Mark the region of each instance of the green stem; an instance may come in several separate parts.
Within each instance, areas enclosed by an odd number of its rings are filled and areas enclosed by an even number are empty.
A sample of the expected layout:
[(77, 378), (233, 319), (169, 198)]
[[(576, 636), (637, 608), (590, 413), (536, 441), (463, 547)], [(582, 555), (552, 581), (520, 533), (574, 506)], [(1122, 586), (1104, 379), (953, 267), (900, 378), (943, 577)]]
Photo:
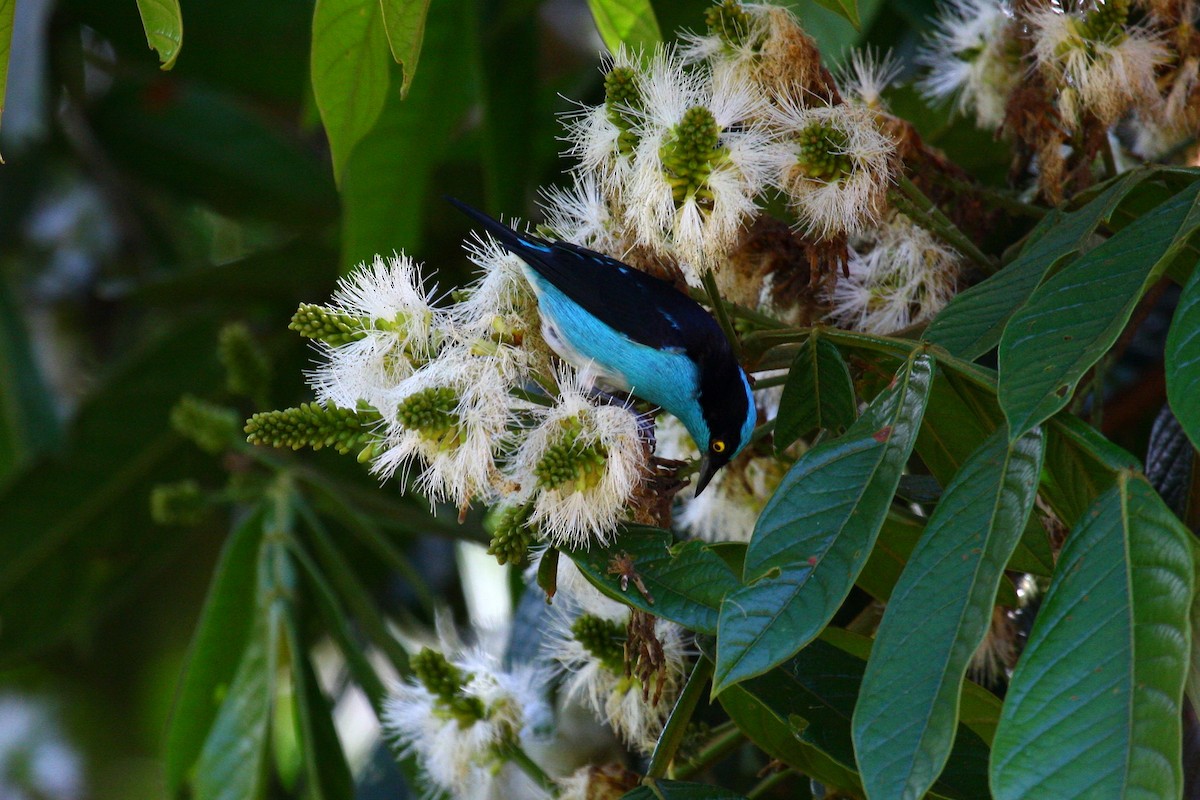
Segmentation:
[(756, 800), (764, 796), (772, 789), (782, 783), (789, 777), (795, 774), (790, 770), (784, 769), (772, 773), (766, 776), (746, 794), (747, 800)]
[(680, 780), (685, 780), (723, 759), (731, 752), (743, 743), (746, 737), (735, 725), (729, 723), (727, 728), (717, 735), (697, 753), (695, 757), (677, 767), (673, 772), (673, 778)]
[(786, 375), (778, 375), (755, 379), (754, 387), (755, 390), (770, 388), (784, 385), (789, 377)]
[(678, 749), (697, 705), (714, 670), (713, 662), (703, 657), (699, 657), (665, 725), (652, 755), (646, 775), (647, 779), (659, 778), (664, 776)]
[(988, 274), (995, 273), (997, 266), (994, 260), (986, 255), (956, 226), (951, 222), (932, 200), (927, 197), (906, 175), (898, 175), (897, 189), (888, 194), (896, 208), (908, 216), (917, 224), (933, 233), (960, 253), (973, 261)]
[(506, 753), (515, 764), (542, 788), (552, 795), (559, 789), (550, 777), (519, 745), (515, 743), (506, 748)]
[(732, 324), (726, 304), (721, 297), (717, 286), (715, 277), (711, 269), (705, 269), (702, 275), (702, 282), (717, 320), (729, 343), (733, 350), (735, 356), (740, 360), (741, 350), (741, 345)]

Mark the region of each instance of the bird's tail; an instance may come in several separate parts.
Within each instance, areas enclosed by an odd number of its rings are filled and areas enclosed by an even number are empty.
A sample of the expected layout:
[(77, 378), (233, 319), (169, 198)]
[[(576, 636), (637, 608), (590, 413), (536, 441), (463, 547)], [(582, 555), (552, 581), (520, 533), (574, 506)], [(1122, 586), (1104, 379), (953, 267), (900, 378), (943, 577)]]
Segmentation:
[(483, 227), (488, 232), (504, 247), (519, 256), (544, 256), (551, 251), (551, 244), (535, 236), (519, 232), (508, 225), (455, 198), (446, 196), (446, 200)]

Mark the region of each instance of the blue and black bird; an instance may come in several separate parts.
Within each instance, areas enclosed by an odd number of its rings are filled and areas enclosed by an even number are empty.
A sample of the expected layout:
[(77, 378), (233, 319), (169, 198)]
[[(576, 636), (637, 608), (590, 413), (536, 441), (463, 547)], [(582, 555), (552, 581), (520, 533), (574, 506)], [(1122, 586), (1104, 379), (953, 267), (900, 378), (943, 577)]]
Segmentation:
[(518, 231), (450, 197), (453, 204), (484, 227), (501, 245), (525, 262), (525, 274), (538, 299), (545, 340), (560, 357), (581, 369), (590, 367), (615, 387), (655, 404), (680, 419), (704, 454), (695, 491), (702, 491), (716, 472), (747, 446), (756, 423), (756, 411), (750, 385), (719, 325), (703, 307), (665, 281), (637, 270), (613, 258), (564, 241), (549, 241)]

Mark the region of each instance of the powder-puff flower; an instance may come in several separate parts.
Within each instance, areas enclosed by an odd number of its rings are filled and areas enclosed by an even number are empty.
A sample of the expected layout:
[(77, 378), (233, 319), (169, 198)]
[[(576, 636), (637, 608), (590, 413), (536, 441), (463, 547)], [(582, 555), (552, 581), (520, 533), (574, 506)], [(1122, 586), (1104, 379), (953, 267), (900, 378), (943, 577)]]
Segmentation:
[(433, 356), (439, 344), (444, 323), (443, 314), (430, 303), (437, 287), (427, 287), (418, 267), (408, 256), (397, 255), (387, 259), (377, 256), (371, 264), (361, 264), (348, 276), (342, 279), (329, 307), (316, 309), (353, 321), (354, 326), (339, 344), (320, 343), (327, 361), (308, 375), (319, 402), (353, 409), (360, 400), (377, 407), (382, 396)]
[(860, 106), (848, 104), (803, 107), (784, 101), (775, 110), (776, 123), (785, 133), (788, 145), (777, 150), (777, 181), (796, 209), (801, 225), (808, 234), (823, 238), (856, 233), (877, 222), (886, 205), (886, 195), (895, 170), (895, 143), (880, 131), (872, 112)]
[(541, 204), (546, 220), (545, 227), (549, 229), (552, 238), (569, 242), (600, 252), (619, 256), (624, 248), (623, 224), (620, 213), (614, 214), (614, 201), (605, 196), (594, 173), (579, 172), (573, 174), (573, 184), (567, 188), (554, 186), (540, 190), (543, 197)]
[(505, 671), (496, 657), (479, 649), (451, 657), (427, 648), (412, 659), (414, 677), (393, 686), (386, 704), (384, 719), (385, 733), (400, 746), (401, 752), (414, 754), (431, 785), (463, 798), (498, 797), (496, 780), (507, 783), (514, 777), (507, 774), (505, 749), (544, 734), (552, 714), (541, 693), (549, 678), (542, 668), (523, 663)]
[(632, 748), (647, 754), (653, 749), (683, 681), (687, 653), (681, 627), (659, 618), (653, 622), (653, 633), (661, 649), (661, 668), (649, 679), (650, 685), (645, 685), (636, 674), (626, 675), (625, 656), (627, 631), (624, 619), (608, 619), (581, 613), (562, 602), (553, 608), (545, 646), (547, 654), (566, 674), (563, 686), (567, 699), (583, 701)]
[(974, 112), (976, 124), (984, 129), (996, 129), (1004, 122), (1007, 97), (1020, 79), (1023, 69), (1020, 59), (1020, 50), (1011, 30), (1013, 14), (1010, 4), (1001, 0), (950, 0), (943, 5), (932, 34), (917, 60), (929, 70), (917, 86), (928, 99), (941, 101), (954, 98), (956, 109), (961, 113)]
[(463, 291), (464, 297), (448, 312), (453, 323), (450, 334), (459, 343), (478, 355), (493, 358), (500, 372), (515, 383), (532, 375), (548, 374), (550, 370), (550, 352), (540, 331), (540, 318), (536, 297), (525, 276), (525, 266), (521, 259), (504, 248), (489, 235), (468, 239), (465, 246), (470, 260), (480, 268), (482, 276)]
[(522, 405), (509, 394), (510, 383), (494, 357), (476, 355), (462, 347), (450, 347), (395, 388), (378, 407), (384, 419), (372, 472), (387, 477), (417, 461), (423, 466), (416, 487), (432, 501), (449, 500), (464, 508), (475, 498), (491, 499), (502, 479), (496, 461), (510, 442), (508, 431)]
[(559, 378), (560, 395), (552, 408), (539, 407), (531, 411), (537, 424), (527, 432), (507, 471), (512, 481), (521, 486), (521, 495), (534, 503), (530, 521), (555, 546), (587, 547), (594, 543), (607, 544), (626, 511), (627, 503), (647, 470), (648, 458), (636, 415), (628, 408), (616, 405), (595, 405), (589, 400), (580, 374), (563, 368)]
[(34, 698), (9, 694), (0, 697), (0, 796), (6, 800), (76, 800), (84, 795), (83, 772), (80, 756), (65, 739), (56, 719), (47, 706)]
[(702, 269), (710, 267), (736, 243), (744, 224), (757, 214), (756, 196), (765, 186), (773, 156), (773, 137), (753, 120), (764, 115), (764, 99), (757, 89), (732, 73), (687, 69), (675, 55), (667, 51), (654, 58), (643, 80), (644, 109), (636, 116), (639, 138), (633, 172), (625, 198), (625, 214), (640, 243), (657, 250), (672, 252), (682, 261), (687, 280), (697, 286)]
[(1028, 16), (1034, 39), (1033, 53), (1040, 67), (1060, 83), (1058, 110), (1066, 120), (1077, 121), (1086, 110), (1106, 124), (1111, 124), (1124, 114), (1136, 108), (1152, 113), (1160, 112), (1161, 99), (1156, 82), (1156, 69), (1169, 63), (1172, 56), (1162, 41), (1144, 28), (1127, 26), (1128, 3), (1110, 0), (1085, 12), (1073, 11), (1067, 12), (1052, 6), (1036, 10)]
[(595, 175), (605, 193), (611, 196), (619, 196), (627, 181), (638, 140), (635, 124), (636, 116), (643, 109), (645, 102), (639, 54), (622, 46), (604, 65), (605, 102), (599, 106), (586, 107), (566, 117), (567, 154), (580, 162), (580, 171)]
[(874, 334), (889, 334), (928, 320), (944, 307), (955, 293), (961, 265), (959, 255), (935, 237), (900, 214), (896, 214), (888, 223), (882, 226), (869, 238), (855, 243), (848, 266), (850, 276), (839, 281), (832, 294), (830, 317), (848, 328)]
[(853, 50), (838, 77), (844, 98), (849, 102), (864, 106), (870, 110), (879, 112), (887, 110), (882, 95), (899, 75), (903, 65), (890, 52), (884, 53), (868, 48)]
[(715, 73), (724, 73), (760, 88), (765, 95), (801, 102), (813, 98), (822, 101), (832, 101), (836, 93), (822, 64), (819, 51), (814, 40), (806, 34), (793, 13), (787, 7), (768, 4), (745, 4), (732, 0), (724, 0), (708, 10), (705, 17), (707, 29), (705, 34), (684, 33), (681, 53), (687, 63), (706, 61)]

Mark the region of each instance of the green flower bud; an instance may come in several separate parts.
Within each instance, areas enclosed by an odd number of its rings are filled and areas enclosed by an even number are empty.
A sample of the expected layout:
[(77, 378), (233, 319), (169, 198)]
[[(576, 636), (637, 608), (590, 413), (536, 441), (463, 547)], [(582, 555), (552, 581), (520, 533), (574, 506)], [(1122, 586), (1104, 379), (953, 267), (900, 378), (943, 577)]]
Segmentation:
[(685, 112), (682, 119), (664, 138), (659, 154), (677, 207), (681, 206), (690, 198), (695, 197), (702, 207), (711, 207), (713, 197), (707, 187), (707, 181), (713, 170), (728, 157), (728, 150), (720, 145), (721, 129), (710, 110), (703, 106), (695, 106)]
[(253, 338), (248, 328), (239, 322), (224, 326), (219, 335), (219, 355), (226, 372), (226, 386), (231, 393), (261, 402), (266, 398), (270, 376), (270, 363), (266, 355)]
[(213, 455), (229, 449), (238, 437), (238, 414), (232, 409), (199, 399), (190, 395), (184, 395), (170, 412), (170, 421), (173, 429), (194, 442), (203, 450)]
[(464, 673), (448, 661), (443, 654), (429, 648), (423, 648), (410, 662), (414, 677), (431, 693), (436, 696), (443, 709), (459, 722), (461, 727), (467, 727), (486, 717), (486, 710), (479, 698), (462, 696), (462, 686), (473, 677)]
[(626, 633), (625, 626), (619, 622), (608, 620), (589, 614), (584, 614), (577, 618), (571, 626), (571, 632), (576, 641), (603, 665), (609, 671), (615, 674), (620, 674), (624, 672)]
[(605, 104), (609, 121), (621, 131), (618, 138), (618, 146), (622, 155), (631, 155), (639, 139), (633, 130), (634, 122), (631, 112), (641, 110), (643, 103), (636, 70), (626, 67), (615, 67), (606, 74), (604, 82), (606, 99)]
[(745, 44), (750, 35), (750, 16), (737, 0), (724, 0), (719, 4), (709, 8), (705, 14), (705, 22), (711, 35), (717, 36), (725, 43), (731, 47), (739, 47)]
[(334, 346), (345, 344), (364, 338), (367, 332), (362, 320), (340, 311), (316, 304), (301, 304), (293, 316), (288, 327), (307, 338), (320, 340)]
[(247, 421), (244, 429), (249, 443), (296, 450), (306, 446), (318, 450), (324, 447), (331, 447), (343, 454), (362, 446), (371, 438), (370, 429), (379, 418), (378, 413), (366, 407), (354, 410), (309, 403), (299, 407), (255, 414)]
[(193, 525), (199, 522), (210, 503), (208, 496), (196, 481), (188, 479), (175, 483), (155, 486), (151, 492), (150, 501), (151, 516), (154, 522), (161, 525)]
[(455, 447), (460, 443), (462, 434), (459, 417), (456, 410), (460, 401), (457, 392), (449, 387), (431, 387), (410, 395), (399, 406), (396, 412), (397, 418), (404, 428), (417, 431), (428, 441), (447, 447)]
[(795, 140), (799, 147), (797, 158), (797, 162), (802, 172), (809, 178), (830, 182), (836, 182), (849, 175), (853, 168), (853, 161), (846, 151), (849, 143), (844, 132), (826, 123), (813, 122), (798, 133)]
[(498, 515), (487, 553), (496, 557), (499, 564), (518, 564), (525, 560), (529, 546), (537, 540), (537, 534), (528, 524), (533, 511), (533, 504), (511, 506), (501, 509)]
[(558, 489), (573, 483), (577, 491), (583, 491), (594, 487), (603, 476), (608, 456), (607, 450), (598, 442), (585, 443), (580, 440), (583, 428), (578, 417), (572, 417), (564, 422), (556, 441), (548, 447), (534, 470), (538, 486), (543, 489)]

